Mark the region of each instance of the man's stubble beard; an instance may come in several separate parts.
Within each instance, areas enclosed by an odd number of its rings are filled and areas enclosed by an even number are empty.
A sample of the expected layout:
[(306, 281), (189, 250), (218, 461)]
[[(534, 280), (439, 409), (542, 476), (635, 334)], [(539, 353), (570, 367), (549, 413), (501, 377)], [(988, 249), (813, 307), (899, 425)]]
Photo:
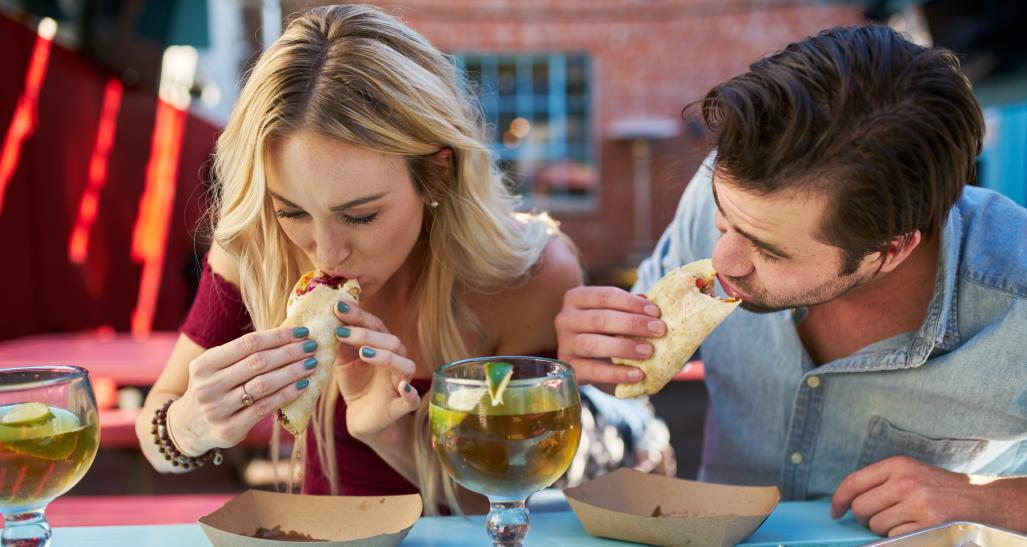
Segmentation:
[(793, 298), (777, 301), (768, 298), (766, 294), (753, 295), (745, 283), (732, 278), (728, 278), (732, 285), (744, 293), (753, 296), (753, 300), (743, 300), (739, 307), (754, 313), (772, 313), (783, 310), (804, 307), (809, 307), (825, 303), (840, 297), (853, 290), (866, 284), (872, 276), (872, 274), (861, 275), (857, 272), (849, 275), (843, 275), (832, 279)]

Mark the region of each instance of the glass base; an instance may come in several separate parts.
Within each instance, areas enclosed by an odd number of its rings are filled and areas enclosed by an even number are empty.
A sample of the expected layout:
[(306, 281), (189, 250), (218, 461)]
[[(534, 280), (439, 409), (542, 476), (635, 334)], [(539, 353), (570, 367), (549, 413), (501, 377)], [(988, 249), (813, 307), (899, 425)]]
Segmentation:
[(2, 534), (0, 544), (4, 547), (48, 547), (51, 542), (51, 528), (44, 515), (45, 506), (37, 509), (28, 510), (13, 514), (4, 514), (5, 527)]
[(490, 510), (486, 518), (486, 527), (495, 547), (520, 547), (529, 530), (529, 513), (524, 500), (514, 501), (496, 501), (490, 500)]

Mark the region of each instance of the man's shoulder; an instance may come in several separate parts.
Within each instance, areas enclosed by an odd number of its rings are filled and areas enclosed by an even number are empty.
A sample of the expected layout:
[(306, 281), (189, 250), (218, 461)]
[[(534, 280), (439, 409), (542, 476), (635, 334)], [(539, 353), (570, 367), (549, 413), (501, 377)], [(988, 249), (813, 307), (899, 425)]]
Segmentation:
[(1027, 210), (1006, 197), (991, 190), (975, 187), (967, 187), (956, 206), (962, 227), (961, 253), (959, 275), (962, 279), (1011, 293), (1018, 298), (1027, 298)]

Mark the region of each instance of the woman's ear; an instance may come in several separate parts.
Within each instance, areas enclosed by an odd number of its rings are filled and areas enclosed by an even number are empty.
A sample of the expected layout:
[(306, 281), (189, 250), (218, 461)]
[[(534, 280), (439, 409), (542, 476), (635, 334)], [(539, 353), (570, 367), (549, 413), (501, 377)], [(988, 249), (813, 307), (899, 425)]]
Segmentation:
[(429, 160), (434, 167), (447, 175), (452, 175), (454, 171), (453, 163), (454, 159), (454, 154), (452, 149), (448, 147), (444, 147), (437, 152), (429, 156)]

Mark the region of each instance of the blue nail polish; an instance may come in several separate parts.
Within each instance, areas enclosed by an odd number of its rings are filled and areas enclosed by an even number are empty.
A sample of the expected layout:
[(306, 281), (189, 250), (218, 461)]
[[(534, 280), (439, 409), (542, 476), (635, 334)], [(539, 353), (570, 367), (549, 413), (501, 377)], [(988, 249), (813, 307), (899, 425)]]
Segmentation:
[(311, 370), (317, 366), (317, 359), (313, 357), (310, 357), (303, 362), (305, 369), (310, 370)]
[(295, 327), (292, 332), (294, 337), (298, 339), (306, 338), (309, 334), (309, 329), (303, 326)]
[(336, 332), (337, 337), (344, 338), (348, 338), (351, 334), (351, 329), (345, 326), (337, 327)]
[(309, 383), (309, 379), (303, 378), (305, 379), (302, 379), (296, 383), (296, 387), (298, 390), (302, 390), (308, 387)]
[(317, 348), (317, 344), (315, 340), (309, 340), (303, 343), (302, 348), (304, 352), (309, 353), (314, 352)]
[(366, 358), (371, 358), (375, 357), (376, 353), (377, 352), (373, 349), (365, 346), (366, 347), (361, 348), (361, 355)]
[(404, 386), (404, 392), (408, 393), (410, 392), (412, 388), (410, 384), (408, 383), (407, 382)]
[(350, 310), (350, 306), (344, 302), (340, 301), (339, 301), (337, 305), (337, 308), (340, 313), (348, 313)]

